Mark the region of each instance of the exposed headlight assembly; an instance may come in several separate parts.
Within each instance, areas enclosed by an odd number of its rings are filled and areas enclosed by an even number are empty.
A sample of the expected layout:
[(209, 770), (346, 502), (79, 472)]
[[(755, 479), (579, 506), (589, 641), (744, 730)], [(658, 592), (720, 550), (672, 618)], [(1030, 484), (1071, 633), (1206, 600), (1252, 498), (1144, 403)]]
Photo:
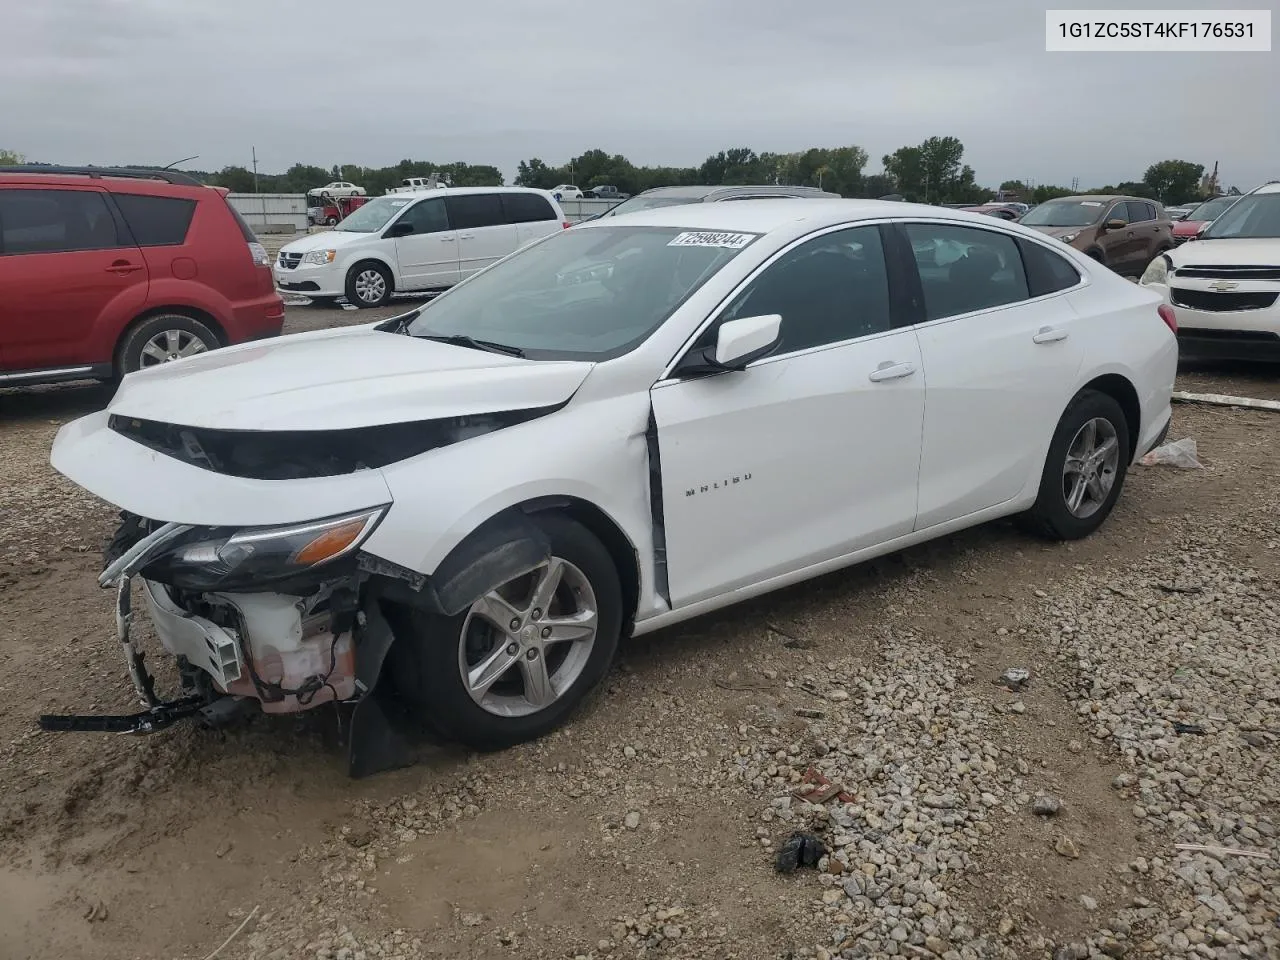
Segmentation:
[(336, 256), (336, 250), (332, 249), (324, 250), (313, 250), (306, 253), (302, 259), (302, 263), (314, 265), (326, 265), (333, 262)]
[(1059, 237), (1060, 241), (1068, 244), (1074, 241), (1079, 237), (1079, 232), (1064, 235)]
[(369, 510), (311, 522), (279, 527), (256, 527), (233, 530), (200, 529), (150, 562), (142, 572), (144, 576), (185, 589), (200, 591), (240, 588), (293, 578), (351, 555), (369, 535), (387, 511), (386, 505)]

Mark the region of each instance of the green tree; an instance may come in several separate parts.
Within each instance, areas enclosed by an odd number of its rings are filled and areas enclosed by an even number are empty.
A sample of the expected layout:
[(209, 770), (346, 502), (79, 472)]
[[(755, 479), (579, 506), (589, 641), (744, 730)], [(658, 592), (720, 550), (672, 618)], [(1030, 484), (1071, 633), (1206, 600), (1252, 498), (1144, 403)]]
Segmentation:
[(921, 147), (904, 146), (881, 159), (886, 175), (890, 177), (895, 185), (895, 191), (909, 201), (922, 201), (926, 199), (926, 172)]
[(1166, 204), (1180, 203), (1198, 198), (1201, 179), (1205, 169), (1203, 165), (1181, 160), (1163, 160), (1151, 165), (1144, 174), (1142, 180), (1151, 191), (1155, 198)]
[(0, 166), (8, 166), (25, 164), (26, 160), (23, 154), (13, 151), (5, 149), (0, 149)]
[(859, 195), (868, 198), (874, 199), (896, 193), (897, 187), (892, 177), (884, 173), (864, 177), (862, 188)]

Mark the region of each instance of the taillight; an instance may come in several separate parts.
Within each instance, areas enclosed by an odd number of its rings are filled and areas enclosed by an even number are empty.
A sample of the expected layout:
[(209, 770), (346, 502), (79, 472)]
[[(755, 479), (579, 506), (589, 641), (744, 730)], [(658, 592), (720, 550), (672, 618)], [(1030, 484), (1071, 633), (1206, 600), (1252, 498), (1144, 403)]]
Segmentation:
[(1167, 304), (1161, 304), (1158, 308), (1158, 314), (1172, 332), (1176, 335), (1178, 331), (1178, 326), (1175, 313), (1171, 306)]
[(255, 265), (265, 267), (269, 266), (269, 260), (267, 250), (261, 243), (255, 242), (249, 242), (248, 247), (252, 259)]
[(572, 225), (571, 221), (566, 220), (562, 222), (562, 228), (569, 229)]

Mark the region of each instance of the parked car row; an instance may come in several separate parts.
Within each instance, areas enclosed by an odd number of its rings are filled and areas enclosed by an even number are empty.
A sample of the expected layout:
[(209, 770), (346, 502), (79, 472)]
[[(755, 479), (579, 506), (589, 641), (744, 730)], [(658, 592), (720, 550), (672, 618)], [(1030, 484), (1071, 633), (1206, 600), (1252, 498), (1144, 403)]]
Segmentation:
[(267, 253), (243, 218), (226, 199), (227, 189), (208, 187), (180, 172), (43, 166), (0, 167), (0, 343), (0, 386), (83, 379), (109, 379), (223, 346), (279, 335), (284, 320), (283, 301), (273, 286)]

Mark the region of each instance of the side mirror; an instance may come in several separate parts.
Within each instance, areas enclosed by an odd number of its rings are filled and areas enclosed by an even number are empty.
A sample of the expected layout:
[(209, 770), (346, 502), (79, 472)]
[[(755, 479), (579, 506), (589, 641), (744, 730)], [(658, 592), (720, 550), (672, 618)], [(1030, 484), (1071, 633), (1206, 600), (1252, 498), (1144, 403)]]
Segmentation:
[(405, 220), (400, 220), (393, 224), (388, 230), (386, 234), (387, 237), (398, 237), (410, 235), (414, 233), (414, 224)]
[(743, 370), (751, 363), (766, 356), (776, 348), (780, 340), (781, 314), (771, 314), (736, 319), (724, 322), (719, 326), (715, 345), (689, 351), (673, 371), (678, 375), (694, 375)]
[(1128, 221), (1120, 218), (1113, 218), (1106, 221), (1105, 226), (1106, 230), (1115, 230), (1122, 229), (1128, 226)]

